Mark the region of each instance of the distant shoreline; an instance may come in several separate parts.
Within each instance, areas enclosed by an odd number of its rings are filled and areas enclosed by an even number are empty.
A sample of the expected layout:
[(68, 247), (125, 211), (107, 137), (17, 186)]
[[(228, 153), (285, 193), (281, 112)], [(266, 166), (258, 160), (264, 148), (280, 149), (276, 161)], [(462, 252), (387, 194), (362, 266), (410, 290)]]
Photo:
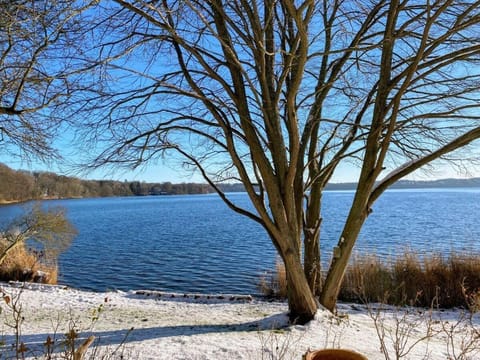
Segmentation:
[[(480, 188), (480, 177), (473, 178), (463, 179), (453, 178), (449, 178), (434, 180), (400, 180), (389, 187), (388, 189), (414, 189), (445, 188)], [(346, 182), (344, 183), (328, 183), (325, 190), (355, 190), (358, 184), (354, 182)], [(240, 183), (236, 184), (231, 184), (231, 186), (242, 187)], [(244, 189), (240, 191), (245, 191)]]
[[(426, 188), (424, 189), (435, 188), (470, 188), (480, 187), (480, 178), (459, 179), (451, 178), (445, 178), (447, 179), (431, 180), (424, 180), (420, 181), (410, 180), (400, 180), (388, 188), (391, 189), (419, 189)], [(357, 185), (357, 184), (352, 182), (350, 183), (332, 183), (327, 185), (326, 190), (355, 190)]]
[[(124, 194), (115, 194), (102, 196), (101, 194), (90, 196), (58, 196), (35, 197), (19, 200), (10, 200), (0, 199), (0, 206), (16, 204), (32, 201), (57, 200), (70, 199), (103, 198), (125, 196), (129, 197), (148, 196), (192, 195), (209, 194), (215, 193), (212, 187), (206, 192), (204, 187), (208, 184), (188, 184), (198, 186), (192, 188), (200, 190), (198, 192), (192, 191), (186, 193), (166, 192), (157, 192), (141, 193), (143, 192)], [(389, 189), (437, 189), (442, 188), (446, 189), (463, 188), (480, 188), (480, 178), (459, 179), (451, 178), (446, 179), (414, 181), (416, 180), (401, 180), (389, 187)], [(328, 191), (351, 191), (356, 189), (357, 183), (350, 182), (348, 183), (329, 183), (324, 190)], [(242, 183), (233, 183), (231, 184), (220, 184), (220, 188), (225, 192), (246, 192)], [(171, 184), (172, 187), (181, 186), (184, 184)]]
[[(419, 181), (403, 180), (393, 185), (387, 190), (410, 189), (441, 189), (470, 188), (480, 188), (480, 178), (473, 178), (469, 179), (446, 179), (431, 181)], [(76, 199), (106, 198), (113, 197), (133, 197), (156, 196), (189, 195), (202, 195), (215, 194), (215, 192), (210, 192), (208, 193), (202, 192), (197, 193), (179, 194), (171, 193), (137, 194), (104, 196), (89, 196), (81, 197), (77, 196), (71, 197), (55, 197), (33, 198), (25, 200), (4, 200), (0, 199), (0, 206), (4, 206), (25, 203), (31, 201), (63, 200)], [(325, 191), (355, 191), (357, 183), (333, 183), (326, 186)], [(227, 192), (238, 193), (246, 191), (238, 188), (242, 185), (240, 184), (235, 184), (235, 190), (225, 191)]]
[[(215, 188), (206, 183), (176, 183), (166, 182), (148, 183), (143, 181), (93, 180), (88, 180), (47, 172), (33, 172), (22, 170), (14, 170), (1, 163), (0, 165), (0, 206), (37, 200), (98, 198), (128, 196), (143, 196), (154, 195), (158, 196), (192, 194), (211, 194), (216, 192)], [(410, 180), (400, 180), (389, 188), (397, 189), (480, 187), (480, 177), (467, 179), (450, 178), (438, 180), (424, 180), (420, 181)], [(240, 182), (225, 182), (215, 184), (223, 193), (232, 193), (245, 192), (245, 186)], [(358, 185), (354, 182), (347, 182), (343, 183), (328, 183), (325, 190), (355, 190)]]

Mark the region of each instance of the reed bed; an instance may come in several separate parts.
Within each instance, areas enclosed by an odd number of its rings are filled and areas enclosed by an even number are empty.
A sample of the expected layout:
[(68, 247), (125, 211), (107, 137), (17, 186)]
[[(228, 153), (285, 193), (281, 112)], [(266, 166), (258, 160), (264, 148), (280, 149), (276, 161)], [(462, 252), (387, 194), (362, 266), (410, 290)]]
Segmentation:
[[(462, 307), (477, 311), (480, 307), (480, 255), (453, 253), (449, 255), (434, 254), (420, 255), (412, 251), (406, 251), (393, 258), (385, 259), (377, 255), (358, 255), (353, 258), (347, 269), (339, 296), (339, 300), (351, 302), (379, 302), (395, 305), (407, 305), (427, 307), (434, 306), (444, 308)], [(279, 260), (276, 265), (276, 271), (271, 274), (272, 279), (263, 279), (261, 290), (266, 296), (282, 297), (286, 292), (286, 286), (285, 271), (282, 264)], [(284, 288), (279, 288), (279, 284), (283, 284)]]
[(421, 256), (411, 251), (407, 251), (391, 260), (382, 260), (378, 255), (367, 255), (355, 257), (348, 268), (339, 297), (341, 300), (352, 301), (382, 302), (395, 305), (436, 306), (444, 308), (477, 306), (477, 299), (480, 294), (480, 256), (453, 253), (447, 256), (439, 254), (432, 254)]

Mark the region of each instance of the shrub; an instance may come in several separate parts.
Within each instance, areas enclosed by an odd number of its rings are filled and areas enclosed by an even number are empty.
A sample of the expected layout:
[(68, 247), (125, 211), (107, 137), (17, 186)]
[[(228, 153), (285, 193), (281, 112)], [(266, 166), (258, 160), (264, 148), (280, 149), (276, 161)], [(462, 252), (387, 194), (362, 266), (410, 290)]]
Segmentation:
[[(2, 264), (0, 264), (0, 281), (30, 281), (51, 284), (56, 284), (58, 272), (56, 264), (44, 261), (46, 260), (43, 252), (36, 251), (32, 249), (27, 249), (24, 243), (20, 243), (11, 251)], [(0, 240), (0, 254), (4, 251), (7, 245), (4, 241)]]
[[(40, 203), (35, 203), (30, 206), (24, 214), (8, 225), (5, 231), (0, 232), (0, 280), (9, 281), (9, 280), (32, 281), (46, 283), (57, 283), (57, 259), (60, 253), (68, 248), (77, 232), (71, 223), (67, 220), (64, 209), (58, 208), (42, 208)], [(27, 244), (32, 247), (27, 250)]]

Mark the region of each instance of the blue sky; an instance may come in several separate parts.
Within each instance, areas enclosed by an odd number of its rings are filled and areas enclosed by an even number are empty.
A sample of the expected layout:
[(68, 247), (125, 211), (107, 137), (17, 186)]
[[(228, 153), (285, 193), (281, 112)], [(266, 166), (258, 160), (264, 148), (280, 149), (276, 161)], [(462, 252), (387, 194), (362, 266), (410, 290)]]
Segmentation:
[[(151, 182), (164, 182), (168, 181), (176, 183), (181, 182), (204, 182), (199, 175), (186, 172), (179, 166), (177, 161), (170, 161), (168, 158), (156, 164), (148, 164), (136, 171), (130, 171), (120, 170), (113, 172), (110, 170), (99, 170), (89, 173), (77, 172), (67, 165), (59, 163), (52, 163), (46, 164), (33, 160), (30, 162), (20, 157), (17, 159), (0, 154), (0, 161), (15, 169), (20, 169), (40, 171), (51, 171), (62, 174), (95, 179), (135, 180)], [(437, 162), (438, 163), (434, 163), (433, 170), (428, 173), (416, 172), (408, 178), (413, 179), (422, 180), (452, 177), (466, 177), (465, 173), (460, 173), (449, 167)], [(73, 146), (70, 138), (74, 136), (67, 131), (58, 131), (63, 133), (63, 138), (58, 138), (55, 145), (60, 151), (68, 162), (79, 162), (81, 155), (85, 152), (80, 151)], [(332, 180), (334, 182), (356, 182), (360, 167), (347, 163), (339, 166)], [(149, 66), (150, 62), (142, 63), (140, 58), (135, 58), (136, 61), (132, 68), (142, 70), (141, 66)], [(480, 168), (469, 167), (471, 176), (480, 176)], [(132, 84), (126, 83), (127, 88)], [(334, 101), (338, 101), (337, 97)]]

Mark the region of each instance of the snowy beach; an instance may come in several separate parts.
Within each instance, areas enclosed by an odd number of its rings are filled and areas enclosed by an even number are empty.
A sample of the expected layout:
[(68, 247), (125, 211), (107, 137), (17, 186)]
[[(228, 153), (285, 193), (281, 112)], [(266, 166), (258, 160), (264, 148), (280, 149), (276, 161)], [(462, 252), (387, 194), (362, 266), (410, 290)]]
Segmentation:
[[(21, 306), (22, 321), (20, 331), (20, 342), (24, 343), (27, 350), (24, 355), (42, 358), (48, 336), (55, 341), (53, 355), (61, 353), (65, 335), (73, 329), (78, 333), (77, 344), (81, 344), (88, 336), (95, 335), (95, 341), (89, 349), (85, 358), (134, 359), (299, 359), (308, 349), (337, 348), (346, 348), (362, 353), (370, 359), (385, 359), (376, 329), (382, 329), (385, 335), (383, 343), (389, 350), (391, 358), (395, 358), (394, 344), (399, 342), (396, 329), (408, 336), (404, 348), (413, 347), (404, 359), (447, 359), (454, 351), (458, 354), (474, 328), (459, 322), (461, 311), (435, 311), (430, 318), (429, 312), (412, 308), (408, 315), (390, 310), (376, 314), (374, 305), (369, 306), (377, 316), (377, 328), (364, 305), (348, 304), (339, 304), (337, 318), (325, 311), (319, 311), (314, 321), (305, 326), (288, 326), (286, 302), (269, 302), (245, 298), (192, 296), (188, 297), (150, 292), (114, 292), (98, 293), (81, 291), (60, 286), (26, 285), (22, 290), (19, 284), (2, 284), (3, 294), (1, 332), (4, 344), (3, 355), (15, 341), (12, 305)], [(433, 335), (415, 345), (415, 342), (431, 331)], [(476, 358), (478, 350), (474, 349), (467, 358)], [(478, 319), (472, 318), (477, 330)], [(453, 345), (447, 346), (451, 337)]]

